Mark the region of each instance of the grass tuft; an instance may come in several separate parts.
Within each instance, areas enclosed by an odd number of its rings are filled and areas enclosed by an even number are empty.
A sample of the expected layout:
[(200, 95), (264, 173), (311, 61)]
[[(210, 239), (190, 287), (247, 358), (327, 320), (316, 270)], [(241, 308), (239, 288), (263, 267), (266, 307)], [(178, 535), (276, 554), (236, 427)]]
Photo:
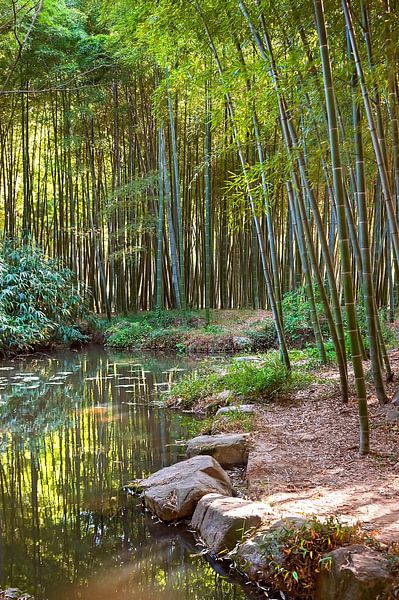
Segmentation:
[(313, 377), (303, 369), (289, 371), (281, 362), (277, 352), (273, 351), (267, 354), (262, 363), (258, 364), (241, 360), (231, 359), (229, 363), (222, 368), (218, 365), (207, 362), (197, 371), (189, 374), (173, 384), (172, 388), (167, 393), (169, 401), (186, 409), (190, 409), (199, 401), (205, 398), (210, 398), (225, 390), (231, 391), (231, 398), (238, 398), (242, 401), (251, 400), (269, 402), (273, 400), (278, 396), (300, 388), (312, 381)]

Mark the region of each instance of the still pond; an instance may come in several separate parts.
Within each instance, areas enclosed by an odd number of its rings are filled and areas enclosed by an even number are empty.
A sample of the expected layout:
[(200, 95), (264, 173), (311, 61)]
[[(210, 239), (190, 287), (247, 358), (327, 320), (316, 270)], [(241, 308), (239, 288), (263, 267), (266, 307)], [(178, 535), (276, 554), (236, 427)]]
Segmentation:
[(142, 512), (138, 499), (121, 494), (121, 487), (129, 480), (143, 477), (184, 457), (184, 449), (181, 443), (189, 434), (191, 417), (162, 407), (159, 394), (176, 376), (195, 367), (196, 362), (187, 358), (155, 358), (150, 356), (108, 352), (97, 347), (91, 347), (79, 352), (70, 351), (57, 354), (39, 354), (0, 363), (1, 458), (0, 465), (0, 587), (17, 587), (34, 595), (37, 600), (241, 600), (255, 596), (246, 586), (228, 579), (217, 564), (215, 570), (202, 555), (191, 534), (182, 527), (166, 527)]

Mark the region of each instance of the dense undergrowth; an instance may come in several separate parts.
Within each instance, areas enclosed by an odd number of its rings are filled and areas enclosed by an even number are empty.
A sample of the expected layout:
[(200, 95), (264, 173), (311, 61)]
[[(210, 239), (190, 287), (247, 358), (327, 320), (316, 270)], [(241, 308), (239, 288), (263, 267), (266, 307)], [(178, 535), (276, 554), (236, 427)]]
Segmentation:
[(265, 579), (277, 590), (292, 595), (299, 600), (310, 600), (314, 597), (316, 577), (321, 571), (331, 569), (331, 559), (328, 554), (335, 549), (353, 543), (359, 543), (365, 540), (358, 527), (342, 524), (335, 516), (322, 521), (315, 517), (310, 517), (302, 523), (286, 519), (280, 522), (280, 525), (258, 534), (256, 545), (266, 567)]
[(2, 355), (28, 351), (58, 343), (80, 344), (88, 340), (88, 335), (81, 330), (78, 324), (89, 317), (85, 309), (83, 297), (72, 273), (59, 265), (56, 261), (46, 258), (41, 250), (27, 243), (7, 242), (0, 246), (0, 351)]
[[(87, 333), (99, 328), (103, 330), (106, 345), (114, 348), (170, 351), (178, 354), (201, 353), (207, 354), (264, 351), (276, 348), (278, 344), (274, 324), (271, 318), (263, 313), (262, 318), (254, 318), (252, 311), (213, 311), (213, 322), (207, 325), (204, 311), (195, 310), (180, 311), (176, 310), (143, 312), (113, 319), (111, 323), (97, 322), (86, 312), (82, 291), (71, 272), (45, 256), (39, 248), (19, 241), (4, 242), (0, 248), (0, 353), (5, 354), (26, 351), (56, 343), (82, 343), (88, 339)], [(284, 295), (283, 306), (285, 334), (290, 348), (306, 349), (308, 359), (317, 364), (318, 355), (311, 326), (310, 307), (303, 287)], [(335, 361), (335, 355), (320, 301), (315, 297), (328, 360)], [(389, 347), (396, 340), (385, 315), (381, 312), (380, 319), (383, 336)], [(358, 308), (358, 319), (360, 331), (367, 351), (367, 330), (364, 306), (360, 304)], [(251, 376), (256, 380), (264, 375)], [(346, 347), (350, 355), (349, 340)]]
[[(105, 342), (110, 347), (125, 349), (143, 349), (169, 351), (180, 353), (206, 353), (211, 354), (221, 352), (263, 351), (277, 348), (278, 344), (274, 323), (271, 317), (240, 322), (239, 315), (241, 311), (212, 311), (215, 321), (207, 325), (204, 312), (191, 310), (184, 313), (177, 310), (168, 311), (152, 311), (133, 314), (126, 317), (115, 317), (111, 324), (104, 324)], [(316, 360), (318, 356), (313, 330), (311, 324), (310, 305), (302, 286), (284, 296), (283, 301), (284, 328), (288, 346), (292, 349), (304, 349)], [(316, 306), (328, 361), (334, 362), (336, 357), (321, 303), (317, 298)], [(368, 350), (367, 324), (365, 306), (361, 302), (357, 307), (359, 327), (366, 353)], [(381, 310), (380, 321), (383, 338), (389, 348), (396, 342), (396, 337), (389, 325), (386, 313)], [(350, 343), (347, 335), (346, 344), (347, 355), (350, 356)], [(227, 312), (231, 312), (232, 318), (224, 319)]]
[(222, 403), (233, 404), (235, 400), (260, 400), (268, 402), (282, 395), (308, 384), (313, 380), (313, 376), (303, 368), (293, 368), (290, 372), (282, 365), (277, 351), (270, 351), (261, 361), (251, 362), (233, 359), (229, 362), (222, 365), (206, 360), (197, 371), (188, 374), (174, 383), (167, 393), (167, 401), (172, 404), (188, 410), (195, 407), (198, 402), (206, 398), (212, 399), (222, 392), (228, 391), (229, 393)]
[[(110, 325), (105, 324), (105, 340), (107, 346), (124, 349), (140, 348), (144, 349), (176, 352), (181, 354), (193, 352), (206, 353), (229, 352), (248, 350), (264, 350), (275, 347), (276, 341), (273, 323), (270, 318), (249, 323), (237, 323), (233, 316), (228, 324), (218, 322), (207, 324), (204, 311), (189, 311), (183, 312), (175, 310), (168, 311), (152, 311), (115, 318)], [(237, 317), (241, 311), (231, 311)]]

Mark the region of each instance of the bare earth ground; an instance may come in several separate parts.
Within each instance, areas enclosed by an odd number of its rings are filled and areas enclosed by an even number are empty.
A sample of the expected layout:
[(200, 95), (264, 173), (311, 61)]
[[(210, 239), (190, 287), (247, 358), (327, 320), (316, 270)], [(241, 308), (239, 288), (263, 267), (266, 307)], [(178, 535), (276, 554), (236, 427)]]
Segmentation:
[[(348, 406), (342, 404), (339, 393), (338, 376), (335, 370), (324, 369), (320, 374), (327, 383), (316, 383), (284, 402), (272, 405), (263, 411), (258, 421), (258, 430), (254, 436), (254, 446), (248, 463), (247, 478), (250, 497), (260, 499), (270, 507), (271, 517), (315, 515), (319, 516), (338, 515), (342, 521), (359, 522), (362, 528), (384, 542), (399, 542), (399, 422), (391, 423), (386, 420), (387, 407), (380, 407), (370, 387), (369, 410), (371, 429), (371, 453), (366, 458), (358, 455), (358, 427), (357, 404), (353, 394)], [(399, 361), (399, 351), (393, 351), (390, 355), (396, 383), (390, 384), (388, 390), (391, 396), (398, 385)]]

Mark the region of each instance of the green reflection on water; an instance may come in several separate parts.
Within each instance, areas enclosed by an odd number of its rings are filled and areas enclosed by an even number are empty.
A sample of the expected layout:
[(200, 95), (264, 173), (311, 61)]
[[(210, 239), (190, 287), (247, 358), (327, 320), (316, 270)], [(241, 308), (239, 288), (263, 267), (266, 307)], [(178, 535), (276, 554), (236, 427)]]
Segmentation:
[(242, 589), (220, 577), (201, 557), (193, 556), (195, 541), (184, 529), (159, 525), (136, 506), (138, 501), (119, 493), (124, 482), (145, 475), (182, 458), (183, 448), (177, 443), (186, 437), (187, 418), (161, 407), (159, 392), (183, 370), (195, 368), (195, 363), (187, 359), (162, 359), (104, 352), (96, 347), (78, 353), (70, 352), (52, 356), (39, 355), (28, 359), (1, 363), (0, 373), (1, 459), (0, 465), (1, 525), (0, 587), (15, 586), (34, 594), (38, 600), (55, 598), (63, 600), (147, 599), (174, 600), (241, 599), (247, 596)]

